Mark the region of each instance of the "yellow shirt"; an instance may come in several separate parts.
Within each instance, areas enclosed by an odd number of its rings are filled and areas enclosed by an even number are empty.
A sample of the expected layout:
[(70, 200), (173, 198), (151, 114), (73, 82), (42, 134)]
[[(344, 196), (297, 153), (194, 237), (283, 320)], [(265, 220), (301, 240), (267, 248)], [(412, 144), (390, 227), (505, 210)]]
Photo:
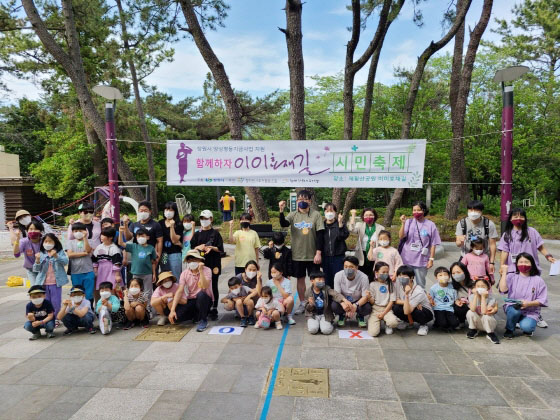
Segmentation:
[(232, 196), (227, 195), (222, 197), (223, 211), (230, 211), (231, 209), (231, 202), (234, 201), (235, 201)]
[(255, 249), (260, 247), (260, 240), (257, 232), (250, 230), (249, 231), (237, 230), (233, 235), (234, 241), (236, 245), (235, 252), (235, 267), (244, 267), (247, 262), (256, 258)]

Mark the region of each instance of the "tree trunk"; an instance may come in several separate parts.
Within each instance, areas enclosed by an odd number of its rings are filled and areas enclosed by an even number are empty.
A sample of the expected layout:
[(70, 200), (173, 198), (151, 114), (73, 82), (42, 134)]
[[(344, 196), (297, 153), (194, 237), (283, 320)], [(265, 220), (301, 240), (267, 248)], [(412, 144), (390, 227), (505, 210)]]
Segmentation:
[(100, 142), (95, 131), (89, 123), (84, 118), (84, 126), (87, 139), (89, 145), (94, 147), (92, 158), (94, 175), (95, 175), (95, 181), (94, 181), (97, 186), (106, 185), (108, 178), (107, 169), (107, 165), (104, 158)]
[[(96, 133), (102, 147), (106, 151), (106, 144), (102, 139), (106, 139), (105, 125), (94, 104), (87, 86), (87, 81), (80, 52), (80, 47), (74, 17), (71, 0), (62, 0), (62, 5), (64, 17), (65, 31), (69, 49), (68, 54), (64, 51), (49, 32), (36, 7), (33, 0), (21, 0), (26, 14), (36, 34), (45, 48), (63, 68), (71, 80), (76, 91), (79, 103), (85, 118), (89, 121)], [(132, 184), (137, 184), (135, 177), (120, 153), (117, 153), (117, 163), (119, 174), (122, 180)], [(129, 195), (137, 201), (143, 200), (141, 192), (130, 188)]]
[(126, 17), (123, 9), (121, 0), (116, 0), (117, 7), (119, 12), (124, 49), (127, 56), (126, 61), (130, 71), (135, 98), (135, 102), (137, 110), (141, 133), (142, 138), (145, 144), (149, 184), (149, 200), (152, 205), (152, 211), (154, 215), (158, 215), (157, 194), (157, 186), (153, 161), (153, 153), (148, 132), (142, 100), (139, 90), (139, 83), (137, 75), (135, 63), (130, 49), (128, 33), (126, 23)]
[[(464, 21), (467, 12), (471, 4), (472, 0), (463, 0), (462, 8), (457, 13), (455, 21), (445, 36), (436, 42), (431, 42), (418, 59), (418, 62), (414, 73), (411, 79), (407, 100), (403, 112), (403, 119), (401, 131), (401, 139), (406, 139), (410, 138), (410, 134), (412, 122), (412, 116), (413, 110), (420, 84), (424, 71), (426, 65), (431, 56), (444, 47), (455, 35)], [(390, 202), (386, 209), (384, 220), (384, 225), (387, 227), (391, 226), (395, 211), (400, 204), (404, 192), (404, 188), (396, 188)]]
[[(450, 91), (450, 96), (453, 139), (452, 143), (450, 173), (450, 190), (444, 217), (448, 219), (456, 219), (461, 201), (464, 202), (469, 198), (464, 150), (464, 132), (466, 109), (471, 82), (474, 63), (481, 38), (487, 27), (490, 17), (493, 4), (493, 0), (484, 0), (481, 15), (477, 24), (471, 33), (464, 64), (462, 58), (464, 39), (464, 22), (456, 37)], [(458, 9), (461, 1), (457, 5)]]
[[(230, 82), (224, 67), (214, 52), (205, 35), (199, 23), (191, 0), (179, 0), (184, 16), (188, 26), (188, 31), (192, 36), (196, 45), (212, 74), (220, 93), (226, 109), (230, 131), (230, 135), (233, 140), (242, 140), (242, 112), (240, 104)], [(259, 187), (245, 187), (245, 190), (252, 203), (256, 221), (269, 221), (268, 212), (261, 195)]]

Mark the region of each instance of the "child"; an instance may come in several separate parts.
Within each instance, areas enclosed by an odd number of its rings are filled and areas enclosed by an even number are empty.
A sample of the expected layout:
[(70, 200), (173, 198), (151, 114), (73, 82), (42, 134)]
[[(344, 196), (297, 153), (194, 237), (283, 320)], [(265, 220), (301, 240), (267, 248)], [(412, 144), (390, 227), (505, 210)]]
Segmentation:
[(244, 265), (250, 260), (254, 260), (258, 261), (259, 257), (260, 239), (256, 231), (250, 229), (251, 217), (248, 213), (242, 213), (240, 217), (240, 230), (233, 232), (233, 220), (230, 221), (229, 240), (231, 243), (235, 243), (235, 275), (244, 272)]
[(378, 235), (377, 240), (377, 248), (373, 242), (371, 245), (367, 257), (371, 262), (381, 261), (387, 264), (389, 268), (389, 275), (393, 282), (396, 280), (396, 273), (399, 267), (403, 264), (402, 259), (397, 249), (391, 246), (391, 233), (386, 230), (381, 230)]
[(269, 260), (268, 277), (270, 280), (271, 276), (271, 268), (275, 263), (279, 263), (282, 267), (284, 276), (289, 277), (292, 275), (292, 250), (284, 245), (285, 239), (283, 232), (273, 232), (272, 239), (268, 244), (268, 248), (263, 249), (263, 254), (264, 258)]
[(35, 259), (35, 255), (40, 252), (41, 238), (44, 231), (44, 227), (42, 223), (33, 219), (26, 227), (27, 236), (22, 238), (21, 237), (22, 233), (20, 229), (14, 231), (15, 240), (14, 238), (13, 251), (14, 257), (19, 258), (23, 253), (24, 257), (24, 262), (23, 266), (27, 272), (27, 277), (29, 280), (31, 285), (35, 285), (37, 273), (33, 272), (33, 266)]
[(307, 320), (308, 331), (312, 334), (316, 334), (320, 332), (325, 335), (331, 334), (333, 330), (334, 313), (333, 313), (330, 300), (331, 298), (337, 302), (342, 302), (344, 297), (326, 284), (323, 272), (312, 272), (310, 275), (311, 287), (306, 290), (305, 296), (306, 300), (305, 313)]
[(113, 284), (109, 281), (100, 283), (100, 299), (97, 301), (96, 310), (99, 320), (99, 326), (102, 334), (104, 335), (109, 334), (112, 328), (112, 315), (117, 313), (120, 308), (120, 301), (113, 293)]
[(87, 237), (87, 228), (83, 223), (77, 222), (71, 226), (74, 239), (68, 241), (66, 249), (70, 263), (69, 271), (71, 276), (72, 286), (82, 286), (86, 294), (86, 298), (92, 303), (94, 297), (95, 277), (92, 259), (92, 250)]
[(28, 293), (30, 297), (30, 301), (26, 307), (26, 313), (28, 321), (24, 324), (24, 329), (28, 331), (32, 334), (29, 340), (35, 340), (41, 337), (40, 329), (45, 328), (48, 338), (55, 338), (54, 330), (55, 326), (54, 315), (54, 309), (50, 301), (45, 298), (46, 290), (41, 285), (34, 285), (29, 289)]
[(186, 269), (186, 265), (185, 258), (187, 253), (191, 248), (191, 239), (193, 238), (195, 231), (195, 226), (194, 217), (191, 213), (184, 216), (182, 221), (184, 230), (183, 231), (183, 236), (182, 241), (183, 245), (182, 252), (182, 261), (183, 261), (182, 265), (183, 271)]
[(457, 292), (450, 283), (450, 273), (448, 269), (444, 267), (438, 267), (435, 271), (435, 275), (438, 282), (430, 288), (429, 295), (430, 302), (434, 308), (434, 314), (435, 320), (434, 327), (438, 327), (445, 331), (450, 332), (459, 326), (459, 321), (455, 315), (453, 305), (457, 299)]
[[(151, 297), (151, 305), (156, 311), (159, 316), (157, 325), (164, 326), (170, 313), (175, 295), (179, 287), (177, 280), (171, 271), (160, 273), (156, 284), (157, 288), (153, 293)], [(182, 295), (179, 302), (181, 304), (186, 304), (188, 300)]]
[[(246, 286), (242, 286), (240, 277), (233, 277), (228, 280), (228, 285), (230, 293), (223, 298), (221, 302), (231, 307), (233, 305), (241, 318), (240, 326), (245, 328), (248, 325), (254, 325), (253, 319), (254, 302), (252, 298), (257, 295), (257, 289), (253, 290)], [(249, 318), (251, 318), (251, 323), (249, 323)]]
[(471, 278), (475, 280), (480, 277), (481, 278), (488, 276), (492, 285), (494, 284), (494, 277), (489, 275), (490, 271), (489, 256), (484, 252), (485, 248), (485, 239), (478, 238), (471, 241), (471, 247), (470, 252), (463, 257), (461, 261), (467, 268)]
[(381, 321), (385, 321), (385, 332), (388, 336), (393, 333), (393, 328), (397, 327), (399, 323), (399, 319), (394, 314), (391, 310), (396, 299), (396, 293), (395, 288), (389, 274), (389, 265), (379, 260), (374, 267), (374, 276), (375, 280), (369, 285), (369, 301), (372, 306), (372, 312), (368, 321), (368, 332), (370, 336), (375, 337), (379, 335), (380, 331)]
[(274, 296), (271, 287), (267, 286), (263, 286), (261, 290), (261, 294), (256, 306), (256, 313), (257, 321), (255, 324), (254, 328), (262, 328), (266, 329), (270, 327), (270, 322), (273, 321), (276, 325), (276, 329), (280, 330), (282, 328), (281, 316), (284, 311), (284, 307)]
[(489, 282), (483, 279), (478, 279), (469, 297), (470, 302), (469, 305), (470, 310), (467, 314), (467, 318), (469, 326), (467, 337), (473, 340), (477, 335), (479, 331), (485, 331), (489, 340), (495, 344), (501, 343), (494, 332), (497, 324), (497, 322), (493, 315), (498, 311), (498, 303), (496, 299), (491, 296), (491, 287)]
[[(296, 323), (291, 314), (294, 303), (294, 301), (291, 290), (291, 283), (289, 279), (284, 276), (282, 271), (283, 269), (280, 264), (276, 263), (271, 267), (271, 278), (265, 284), (271, 288), (274, 298), (276, 299), (282, 304), (285, 310), (289, 324), (292, 325)], [(279, 323), (275, 323), (278, 329), (282, 329), (281, 322), (278, 328)], [(259, 288), (260, 284), (256, 286)]]
[(149, 323), (149, 319), (146, 312), (149, 297), (147, 293), (142, 290), (143, 283), (141, 280), (134, 278), (129, 282), (127, 290), (124, 293), (124, 308), (127, 321), (123, 329), (127, 330), (131, 328), (135, 325), (135, 321), (142, 323), (143, 327), (147, 328)]
[(85, 293), (84, 289), (80, 286), (73, 286), (70, 292), (70, 299), (67, 299), (62, 302), (62, 307), (57, 316), (58, 319), (62, 321), (66, 328), (64, 335), (69, 335), (77, 331), (79, 327), (83, 327), (91, 334), (97, 333), (93, 327), (94, 315), (90, 302), (86, 299), (84, 299)]
[(61, 302), (62, 286), (68, 283), (68, 279), (65, 268), (69, 261), (67, 256), (62, 248), (62, 245), (56, 236), (52, 233), (48, 233), (43, 237), (40, 247), (40, 252), (35, 255), (36, 259), (32, 270), (37, 273), (36, 280), (36, 285), (43, 285), (46, 291), (46, 297), (51, 303), (54, 309), (54, 314), (57, 315), (61, 306)]
[(97, 278), (96, 285), (96, 298), (99, 299), (99, 290), (102, 282), (109, 282), (114, 286), (119, 285), (118, 290), (122, 281), (121, 273), (122, 253), (118, 246), (113, 243), (113, 239), (116, 233), (114, 228), (107, 228), (102, 230), (100, 235), (101, 243), (94, 249), (92, 260), (95, 274)]
[(153, 284), (156, 280), (157, 258), (157, 253), (154, 247), (147, 243), (149, 236), (149, 232), (144, 228), (139, 228), (136, 232), (136, 243), (132, 242), (125, 243), (123, 240), (126, 227), (122, 226), (119, 229), (119, 245), (123, 246), (127, 252), (131, 252), (131, 266), (130, 271), (134, 277), (142, 281), (143, 285), (143, 290), (148, 293), (150, 299), (153, 291)]

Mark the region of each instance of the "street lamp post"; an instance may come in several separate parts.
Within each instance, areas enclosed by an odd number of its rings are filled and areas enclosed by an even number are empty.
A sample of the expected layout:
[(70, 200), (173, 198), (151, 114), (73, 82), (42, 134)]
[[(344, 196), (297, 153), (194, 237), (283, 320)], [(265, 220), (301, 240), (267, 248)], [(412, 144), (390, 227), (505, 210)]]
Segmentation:
[(115, 138), (115, 122), (114, 115), (117, 99), (122, 99), (122, 93), (116, 88), (108, 86), (94, 86), (93, 91), (97, 94), (108, 100), (105, 105), (105, 122), (108, 169), (109, 192), (111, 216), (117, 224), (120, 220), (120, 195), (118, 186), (117, 153), (118, 153)]
[(501, 164), (501, 231), (504, 232), (513, 199), (512, 195), (513, 163), (513, 119), (514, 115), (513, 104), (513, 86), (507, 86), (504, 84), (517, 79), (530, 70), (525, 66), (514, 66), (504, 69), (496, 71), (493, 82), (501, 82), (503, 99), (502, 120)]

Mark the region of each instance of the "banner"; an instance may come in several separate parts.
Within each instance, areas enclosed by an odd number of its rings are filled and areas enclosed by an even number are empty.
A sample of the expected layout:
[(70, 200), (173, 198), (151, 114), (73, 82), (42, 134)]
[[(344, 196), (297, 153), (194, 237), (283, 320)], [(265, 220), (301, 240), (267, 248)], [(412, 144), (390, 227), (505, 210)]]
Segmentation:
[(292, 140), (246, 141), (167, 140), (167, 185), (182, 186), (228, 186), (307, 187), (406, 188), (422, 188), (426, 144), (426, 140), (336, 140), (296, 141)]

